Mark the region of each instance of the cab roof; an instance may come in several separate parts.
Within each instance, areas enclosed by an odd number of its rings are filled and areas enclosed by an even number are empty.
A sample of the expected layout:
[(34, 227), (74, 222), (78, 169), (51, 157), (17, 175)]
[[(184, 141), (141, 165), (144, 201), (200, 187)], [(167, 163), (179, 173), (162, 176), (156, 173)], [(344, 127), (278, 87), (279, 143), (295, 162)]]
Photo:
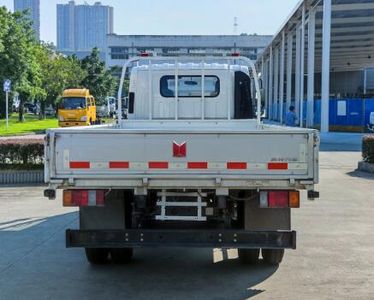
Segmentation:
[(88, 97), (90, 96), (90, 92), (89, 89), (68, 89), (63, 92), (63, 97)]
[[(202, 63), (176, 63), (178, 64), (172, 63), (162, 63), (158, 64), (152, 64), (151, 67), (152, 70), (175, 70), (177, 66), (178, 70), (201, 70), (203, 67)], [(250, 72), (247, 66), (239, 65), (233, 65), (218, 63), (204, 63), (204, 69), (207, 70), (228, 70), (230, 67), (230, 70), (237, 71), (241, 71), (246, 73)], [(148, 65), (142, 65), (136, 66), (132, 69), (135, 71), (140, 70), (149, 70), (150, 65), (146, 64)]]

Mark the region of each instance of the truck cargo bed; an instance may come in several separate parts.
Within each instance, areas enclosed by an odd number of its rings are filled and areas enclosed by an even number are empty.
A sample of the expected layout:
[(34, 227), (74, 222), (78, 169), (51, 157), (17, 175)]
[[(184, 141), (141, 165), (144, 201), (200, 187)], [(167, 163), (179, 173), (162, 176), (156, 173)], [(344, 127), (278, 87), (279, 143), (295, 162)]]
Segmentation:
[(122, 187), (145, 187), (154, 189), (167, 188), (237, 188), (264, 187), (275, 188), (294, 186), (300, 188), (316, 183), (318, 179), (318, 136), (315, 130), (282, 127), (269, 125), (258, 126), (253, 122), (247, 120), (243, 121), (133, 121), (123, 121), (121, 125), (96, 126), (88, 128), (53, 129), (47, 132), (45, 180), (56, 187), (66, 184), (78, 187)]

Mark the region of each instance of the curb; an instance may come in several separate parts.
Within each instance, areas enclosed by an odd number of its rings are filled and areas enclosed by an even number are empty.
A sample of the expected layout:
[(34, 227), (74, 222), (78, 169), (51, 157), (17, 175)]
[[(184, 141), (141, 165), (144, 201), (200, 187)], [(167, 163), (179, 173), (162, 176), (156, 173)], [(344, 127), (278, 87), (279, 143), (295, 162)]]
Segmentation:
[(358, 163), (358, 170), (361, 171), (365, 172), (374, 173), (374, 165), (373, 163), (369, 163), (361, 161), (361, 162)]
[(18, 171), (14, 170), (9, 170), (5, 171), (0, 171), (0, 185), (17, 184), (25, 184), (34, 183), (32, 184), (39, 183), (44, 183), (44, 171), (42, 170), (22, 170)]

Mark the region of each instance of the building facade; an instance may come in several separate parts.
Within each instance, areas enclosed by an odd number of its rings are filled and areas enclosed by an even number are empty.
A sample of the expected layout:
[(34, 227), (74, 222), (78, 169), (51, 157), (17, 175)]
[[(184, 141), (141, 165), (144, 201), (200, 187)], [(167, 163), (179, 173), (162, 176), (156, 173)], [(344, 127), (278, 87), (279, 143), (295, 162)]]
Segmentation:
[(249, 35), (245, 34), (239, 35), (150, 35), (121, 35), (111, 34), (107, 36), (106, 62), (108, 67), (119, 66), (123, 65), (124, 61), (130, 57), (135, 56), (143, 52), (148, 52), (158, 56), (189, 55), (202, 55), (221, 56), (237, 52), (246, 57), (256, 60), (258, 54), (262, 52), (265, 47), (270, 43), (272, 36)]
[(38, 0), (14, 0), (14, 11), (20, 11), (29, 10), (30, 12), (30, 17), (33, 23), (33, 29), (35, 33), (37, 39), (40, 40), (40, 1)]
[(102, 52), (106, 52), (106, 35), (113, 33), (113, 7), (102, 5), (99, 1), (92, 5), (85, 4), (81, 5), (76, 5), (74, 1), (69, 1), (69, 4), (57, 4), (57, 49), (62, 52), (71, 53), (88, 53), (95, 47), (99, 48)]

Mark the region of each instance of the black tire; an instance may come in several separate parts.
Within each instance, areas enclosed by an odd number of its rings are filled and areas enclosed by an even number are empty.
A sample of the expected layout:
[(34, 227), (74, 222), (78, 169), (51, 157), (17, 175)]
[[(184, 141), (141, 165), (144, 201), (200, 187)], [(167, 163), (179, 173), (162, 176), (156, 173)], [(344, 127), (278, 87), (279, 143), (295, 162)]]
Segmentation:
[(281, 263), (283, 259), (284, 255), (284, 249), (262, 249), (262, 256), (265, 262), (272, 265), (277, 265)]
[(107, 263), (108, 259), (109, 251), (108, 249), (100, 248), (85, 248), (86, 257), (89, 263), (96, 265), (101, 265)]
[(260, 251), (260, 249), (238, 249), (239, 258), (242, 263), (247, 264), (255, 264), (258, 262)]
[(117, 264), (125, 264), (130, 262), (132, 258), (133, 254), (133, 249), (131, 248), (114, 248), (110, 250), (112, 261)]

